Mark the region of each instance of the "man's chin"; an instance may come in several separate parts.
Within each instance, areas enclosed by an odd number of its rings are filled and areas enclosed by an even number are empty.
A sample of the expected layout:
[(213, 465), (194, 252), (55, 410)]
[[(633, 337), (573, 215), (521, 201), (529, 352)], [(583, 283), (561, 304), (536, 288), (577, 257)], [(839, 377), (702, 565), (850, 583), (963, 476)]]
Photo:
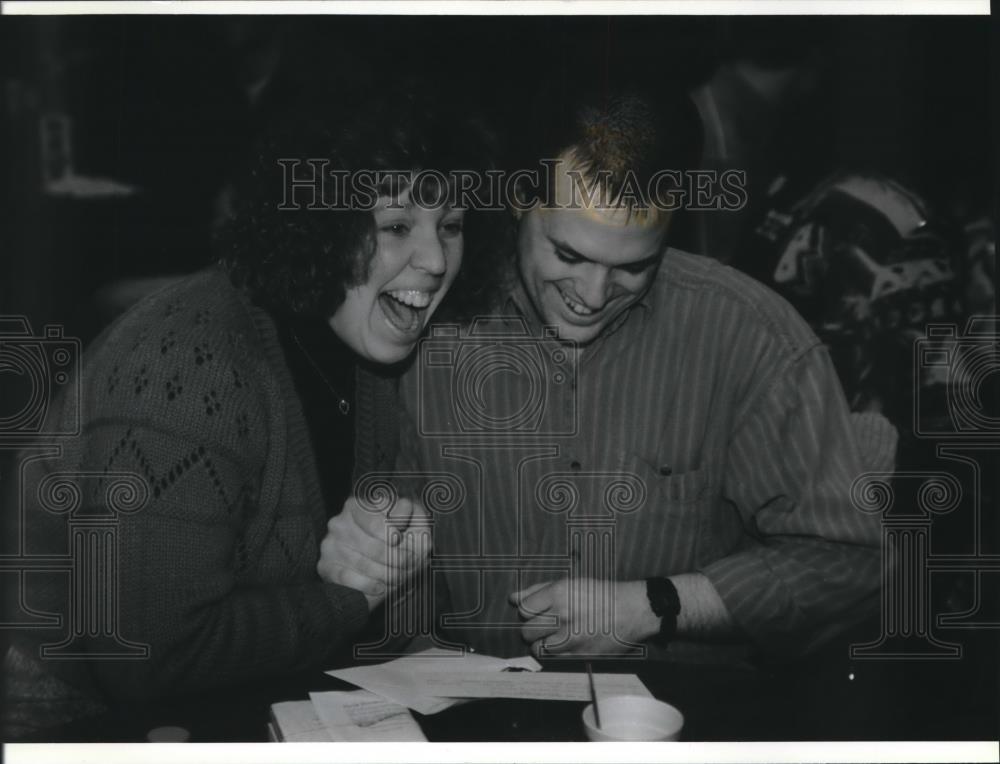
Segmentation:
[(559, 339), (565, 341), (570, 341), (581, 347), (585, 346), (593, 342), (600, 334), (604, 327), (603, 321), (597, 325), (581, 326), (569, 323), (563, 319), (555, 317), (551, 317), (547, 324), (557, 326)]

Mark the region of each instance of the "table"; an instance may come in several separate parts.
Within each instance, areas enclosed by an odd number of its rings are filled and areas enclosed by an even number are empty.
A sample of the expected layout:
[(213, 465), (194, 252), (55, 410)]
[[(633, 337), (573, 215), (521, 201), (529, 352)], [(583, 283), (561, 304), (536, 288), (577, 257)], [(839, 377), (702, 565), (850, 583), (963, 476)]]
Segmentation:
[[(684, 741), (931, 740), (996, 739), (1000, 720), (998, 655), (1000, 647), (996, 632), (985, 632), (968, 639), (961, 661), (850, 661), (845, 644), (839, 644), (810, 660), (782, 666), (721, 665), (623, 661), (595, 661), (595, 670), (637, 673), (654, 695), (680, 708), (686, 717)], [(265, 742), (269, 707), (273, 702), (307, 698), (309, 691), (354, 688), (322, 673), (309, 673), (273, 682), (124, 708), (97, 718), (67, 725), (31, 739), (35, 742), (144, 742), (149, 729), (173, 724), (189, 730), (192, 742)], [(584, 741), (580, 718), (583, 702), (483, 700), (457, 706), (432, 716), (415, 715), (430, 742)], [(545, 661), (544, 671), (583, 670), (579, 661)]]

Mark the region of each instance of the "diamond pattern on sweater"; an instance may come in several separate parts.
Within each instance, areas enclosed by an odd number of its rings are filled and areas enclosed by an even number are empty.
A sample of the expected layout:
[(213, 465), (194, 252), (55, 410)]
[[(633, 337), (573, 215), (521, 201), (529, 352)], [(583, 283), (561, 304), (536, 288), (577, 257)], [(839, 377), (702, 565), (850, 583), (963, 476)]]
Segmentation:
[(215, 390), (213, 389), (201, 397), (204, 403), (206, 416), (212, 416), (220, 410), (221, 406), (218, 396)]
[(202, 342), (201, 344), (195, 346), (193, 349), (195, 363), (197, 366), (201, 366), (213, 360), (215, 356), (210, 347), (207, 343)]
[(179, 396), (180, 396), (184, 389), (180, 381), (180, 376), (179, 372), (175, 372), (172, 377), (167, 380), (165, 384), (166, 397), (168, 401), (174, 401)]
[(173, 330), (169, 330), (163, 336), (160, 341), (160, 354), (164, 355), (176, 345), (176, 332)]

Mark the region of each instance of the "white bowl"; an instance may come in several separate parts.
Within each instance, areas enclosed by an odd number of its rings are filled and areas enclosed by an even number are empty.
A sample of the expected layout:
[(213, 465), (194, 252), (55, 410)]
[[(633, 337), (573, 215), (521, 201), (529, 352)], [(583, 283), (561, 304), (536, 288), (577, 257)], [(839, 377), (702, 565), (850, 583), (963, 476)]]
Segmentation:
[(601, 723), (600, 729), (596, 726), (593, 704), (587, 705), (581, 714), (587, 738), (592, 741), (674, 741), (679, 738), (684, 722), (683, 714), (673, 706), (650, 697), (621, 695), (598, 698)]

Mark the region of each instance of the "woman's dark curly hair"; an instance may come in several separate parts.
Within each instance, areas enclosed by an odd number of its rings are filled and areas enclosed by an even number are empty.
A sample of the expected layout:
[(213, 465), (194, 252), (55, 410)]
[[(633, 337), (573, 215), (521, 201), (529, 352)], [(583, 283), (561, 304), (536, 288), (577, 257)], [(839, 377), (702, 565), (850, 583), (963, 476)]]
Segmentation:
[[(376, 245), (373, 214), (366, 209), (310, 209), (312, 189), (298, 188), (294, 199), (284, 198), (291, 189), (282, 160), (301, 160), (294, 167), (295, 179), (309, 178), (313, 168), (304, 160), (324, 160), (326, 171), (391, 173), (433, 170), (446, 174), (458, 170), (481, 173), (493, 168), (494, 138), (480, 120), (457, 114), (458, 104), (443, 102), (412, 82), (406, 86), (349, 96), (311, 97), (282, 105), (280, 118), (271, 121), (256, 143), (248, 170), (236, 187), (233, 212), (215, 237), (220, 260), (236, 285), (246, 289), (257, 303), (277, 312), (328, 318), (344, 300), (346, 289), (365, 282)], [(464, 253), (462, 267), (442, 307), (443, 314), (456, 321), (490, 309), (504, 279), (506, 254), (512, 245), (512, 230), (505, 213), (468, 209), (464, 218)], [(336, 184), (331, 179), (326, 190), (329, 196)]]

